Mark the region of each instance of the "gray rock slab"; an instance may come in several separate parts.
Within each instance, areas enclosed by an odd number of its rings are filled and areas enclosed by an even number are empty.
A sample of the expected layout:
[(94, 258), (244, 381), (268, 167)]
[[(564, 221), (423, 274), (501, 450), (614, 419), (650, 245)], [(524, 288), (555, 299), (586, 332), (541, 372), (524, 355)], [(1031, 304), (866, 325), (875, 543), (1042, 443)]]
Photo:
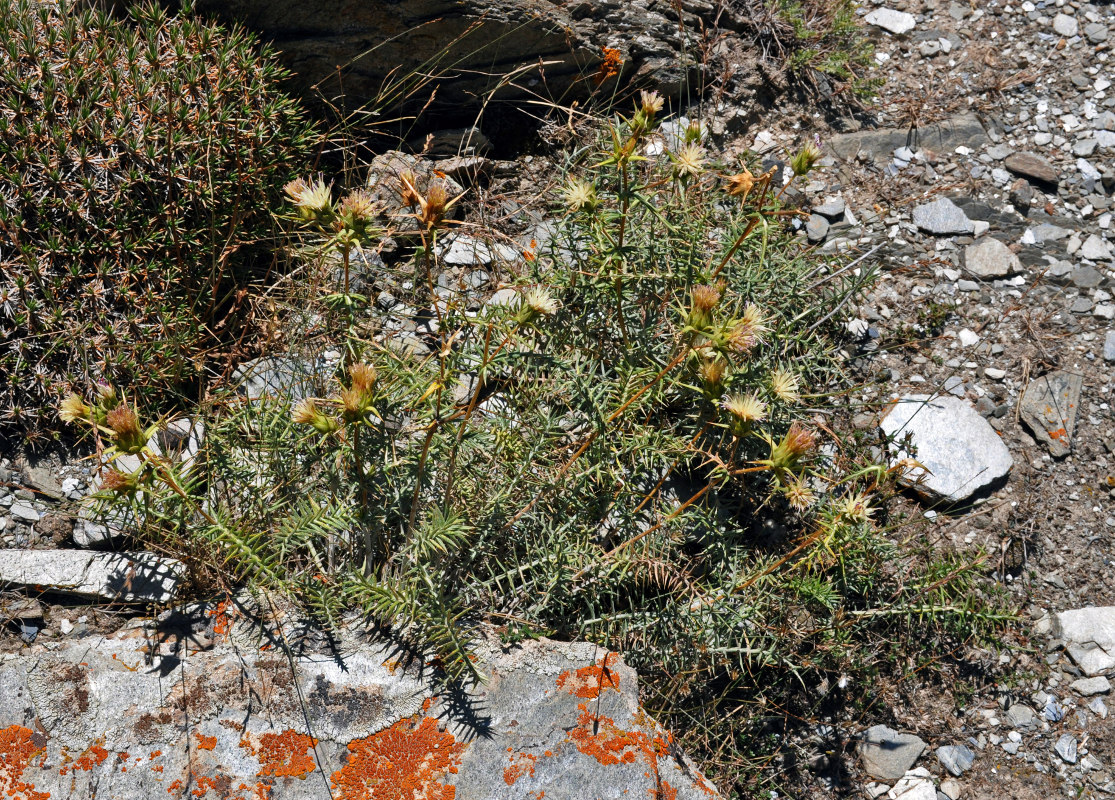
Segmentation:
[(1070, 684), (1070, 688), (1082, 696), (1087, 697), (1100, 694), (1106, 694), (1110, 692), (1111, 688), (1110, 681), (1104, 676), (1097, 676), (1093, 677), (1077, 679)]
[(291, 356), (268, 356), (244, 363), (234, 373), (233, 378), (239, 392), (251, 400), (269, 397), (293, 403), (315, 395), (329, 378), (328, 369)]
[(1010, 155), (1004, 161), (1005, 168), (1011, 173), (1037, 183), (1047, 185), (1056, 185), (1059, 181), (1059, 172), (1049, 161), (1041, 156), (1031, 152), (1018, 152)]
[(41, 513), (28, 504), (17, 502), (10, 507), (10, 513), (13, 519), (22, 522), (31, 523), (38, 522), (41, 518)]
[(1061, 759), (1070, 764), (1077, 763), (1078, 745), (1076, 738), (1068, 733), (1063, 733), (1057, 740), (1054, 745), (1054, 750)]
[(936, 755), (940, 764), (952, 775), (958, 777), (971, 767), (975, 759), (975, 753), (968, 747), (964, 745), (950, 745), (937, 748)]
[[(439, 690), (419, 659), (406, 659), (395, 646), (373, 643), (354, 630), (339, 634), (337, 651), (317, 654), (310, 648), (287, 654), (282, 641), (228, 619), (234, 606), (194, 618), (178, 611), (179, 627), (139, 626), (108, 637), (90, 637), (0, 655), (0, 731), (18, 752), (36, 753), (18, 761), (19, 796), (133, 799), (194, 797), (282, 800), (347, 800), (404, 797), (525, 800), (541, 797), (569, 800), (670, 796), (683, 800), (715, 800), (722, 797), (689, 760), (676, 760), (669, 735), (639, 707), (637, 674), (617, 657), (587, 643), (530, 642), (507, 649), (488, 639), (476, 643), (477, 666), (489, 681), (453, 695)], [(143, 652), (148, 642), (162, 643), (147, 662)]]
[(1035, 725), (1037, 721), (1037, 715), (1031, 708), (1025, 705), (1016, 703), (1010, 706), (1007, 711), (1007, 719), (1011, 726), (1017, 728), (1026, 728)]
[(113, 601), (163, 603), (173, 599), (186, 571), (182, 562), (147, 552), (117, 553), (90, 552), (75, 550), (0, 550), (0, 586), (7, 584), (18, 587), (102, 598)]
[[(941, 153), (950, 152), (960, 145), (975, 149), (987, 144), (989, 138), (978, 117), (973, 113), (963, 113), (944, 121), (919, 127), (917, 144), (921, 148)], [(889, 163), (895, 150), (912, 144), (909, 127), (901, 128), (884, 128), (837, 135), (830, 138), (825, 146), (835, 155), (844, 159), (853, 159), (861, 152), (872, 153), (876, 161)]]
[(1057, 636), (1065, 643), (1066, 651), (1086, 676), (1093, 677), (1115, 669), (1115, 606), (1082, 608), (1060, 612), (1055, 615)]
[(879, 424), (883, 432), (893, 438), (892, 453), (898, 459), (913, 458), (917, 463), (903, 473), (902, 483), (929, 499), (951, 503), (960, 502), (1005, 478), (1013, 464), (1010, 452), (990, 424), (965, 400), (949, 396), (907, 395), (897, 401)]
[(808, 241), (812, 243), (818, 243), (823, 241), (828, 234), (830, 225), (826, 218), (818, 214), (813, 214), (809, 218), (806, 224), (806, 230)]
[(916, 28), (916, 20), (912, 14), (884, 7), (875, 9), (867, 14), (864, 19), (868, 24), (876, 26), (896, 35), (902, 35)]
[(1103, 357), (1107, 362), (1115, 361), (1115, 331), (1107, 331), (1105, 337), (1103, 351)]
[(1072, 441), (1083, 382), (1080, 375), (1059, 370), (1033, 380), (1027, 385), (1020, 404), (1020, 416), (1037, 439), (1045, 444), (1053, 457), (1063, 457), (1072, 451)]
[(818, 214), (824, 217), (830, 221), (836, 221), (843, 218), (847, 207), (846, 202), (842, 196), (837, 195), (826, 199), (823, 203), (815, 206), (812, 210), (813, 214)]
[(1111, 246), (1097, 234), (1091, 234), (1085, 241), (1077, 252), (1078, 256), (1094, 261), (1107, 260), (1111, 259), (1112, 255)]
[(1053, 29), (1058, 35), (1071, 38), (1078, 34), (1079, 27), (1075, 17), (1061, 13), (1057, 13), (1052, 22)]
[(1100, 44), (1108, 40), (1109, 33), (1109, 29), (1104, 25), (1100, 23), (1090, 23), (1084, 27), (1084, 34), (1090, 43), (1095, 44)]
[(987, 236), (966, 247), (964, 253), (964, 266), (968, 272), (984, 280), (1007, 277), (1021, 271), (1023, 267), (1018, 257), (1000, 240)]
[(937, 235), (954, 235), (969, 234), (974, 231), (974, 226), (960, 207), (947, 198), (940, 197), (932, 202), (915, 207), (913, 214), (913, 221), (916, 226), (923, 231)]
[(1071, 274), (1071, 283), (1081, 289), (1091, 289), (1100, 286), (1104, 280), (1104, 276), (1098, 270), (1088, 265), (1081, 265), (1073, 270)]
[(876, 725), (866, 730), (862, 735), (858, 750), (864, 768), (868, 775), (879, 780), (892, 781), (899, 779), (911, 768), (926, 747), (926, 743), (914, 734), (901, 733), (883, 725)]

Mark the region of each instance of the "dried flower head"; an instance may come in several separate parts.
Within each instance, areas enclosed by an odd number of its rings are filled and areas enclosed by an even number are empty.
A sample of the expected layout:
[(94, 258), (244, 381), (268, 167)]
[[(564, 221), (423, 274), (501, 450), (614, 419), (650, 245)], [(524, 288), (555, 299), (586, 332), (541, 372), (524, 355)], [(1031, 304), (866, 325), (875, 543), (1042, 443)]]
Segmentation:
[(756, 178), (750, 171), (744, 168), (742, 172), (726, 177), (727, 183), (725, 190), (729, 196), (739, 197), (742, 203), (748, 196), (756, 184)]
[(766, 414), (766, 404), (754, 395), (733, 394), (725, 397), (721, 403), (721, 407), (730, 414), (729, 427), (733, 434), (740, 436), (748, 434), (753, 424), (764, 419)]
[(704, 171), (705, 149), (697, 143), (687, 143), (671, 156), (674, 163), (674, 173), (678, 178), (686, 179), (700, 175)]
[(399, 193), (402, 204), (410, 208), (415, 208), (420, 204), (421, 196), (417, 188), (417, 177), (411, 170), (405, 170), (399, 174)]
[(527, 288), (521, 295), (520, 304), (516, 319), (519, 323), (524, 325), (532, 323), (541, 317), (553, 315), (561, 308), (561, 303), (545, 287), (536, 286)]
[(132, 473), (124, 473), (110, 468), (103, 473), (101, 480), (101, 488), (117, 494), (131, 494), (135, 492), (138, 487), (138, 479), (136, 474)]
[(725, 360), (718, 358), (714, 358), (702, 361), (698, 369), (698, 373), (707, 390), (713, 390), (720, 389), (727, 371), (728, 364)]
[(292, 410), (292, 420), (298, 424), (308, 424), (315, 428), (319, 433), (330, 434), (340, 429), (340, 424), (338, 420), (321, 412), (314, 400), (306, 399), (295, 405)]
[(790, 165), (794, 174), (800, 177), (809, 173), (821, 157), (820, 151), (812, 145), (806, 145), (791, 161)]
[(126, 405), (122, 404), (106, 413), (106, 424), (113, 432), (115, 436), (115, 446), (122, 452), (132, 454), (140, 452), (147, 443), (147, 438), (140, 427), (138, 418), (134, 411)]
[(815, 436), (795, 420), (781, 441), (776, 445), (772, 445), (770, 458), (763, 463), (775, 470), (780, 472), (794, 469), (804, 457), (813, 452), (816, 446)]
[(355, 234), (363, 236), (375, 220), (377, 209), (376, 205), (371, 196), (367, 191), (360, 189), (350, 193), (343, 198), (338, 206), (337, 213), (337, 222), (342, 226)]
[(287, 184), (284, 188), (285, 192), (295, 205), (303, 219), (308, 222), (325, 220), (332, 215), (332, 191), (331, 186), (327, 184), (321, 178), (308, 183), (300, 178)]
[(374, 367), (367, 364), (358, 362), (350, 366), (349, 371), (349, 377), (352, 388), (362, 391), (368, 391), (372, 389), (377, 379), (377, 373)]
[(592, 212), (599, 204), (599, 200), (597, 196), (595, 187), (591, 182), (572, 179), (562, 190), (563, 200), (570, 211), (575, 213), (582, 211)]
[(432, 229), (441, 223), (451, 204), (448, 192), (443, 183), (439, 181), (432, 181), (428, 186), (425, 198), (420, 198), (419, 204), (421, 208), (418, 217), (420, 222), (428, 229)]
[(640, 90), (640, 109), (646, 117), (650, 118), (662, 111), (664, 104), (664, 98), (656, 91)]
[(70, 393), (61, 403), (59, 407), (59, 416), (64, 422), (71, 423), (78, 420), (86, 420), (90, 418), (93, 410), (77, 395)]
[(781, 401), (789, 403), (796, 402), (800, 397), (800, 388), (798, 376), (790, 371), (777, 369), (770, 375), (770, 384), (771, 392)]
[(712, 313), (719, 305), (722, 295), (721, 290), (717, 287), (709, 285), (697, 285), (691, 291), (691, 305), (687, 320), (687, 324), (695, 330), (700, 331), (708, 327), (712, 321)]

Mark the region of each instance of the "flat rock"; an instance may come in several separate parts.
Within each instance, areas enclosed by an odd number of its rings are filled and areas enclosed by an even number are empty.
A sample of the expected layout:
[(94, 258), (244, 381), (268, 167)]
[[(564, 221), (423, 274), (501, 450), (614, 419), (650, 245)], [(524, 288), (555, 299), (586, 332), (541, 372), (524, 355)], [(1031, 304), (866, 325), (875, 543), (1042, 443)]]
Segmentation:
[(268, 356), (243, 363), (232, 376), (239, 392), (251, 400), (268, 397), (293, 403), (315, 395), (328, 379), (330, 370), (291, 356)]
[[(879, 424), (888, 438), (893, 437), (892, 452), (896, 458), (914, 458), (921, 465), (905, 471), (901, 482), (928, 499), (950, 503), (960, 502), (1004, 479), (1011, 469), (1013, 462), (1007, 447), (989, 423), (966, 401), (955, 397), (922, 395), (906, 395), (897, 401)], [(906, 449), (907, 436), (916, 454)]]
[(186, 571), (182, 562), (147, 552), (109, 553), (68, 550), (24, 550), (0, 550), (0, 585), (7, 584), (39, 591), (51, 591), (125, 602), (164, 603), (173, 599)]
[(867, 23), (883, 29), (895, 35), (902, 35), (916, 28), (916, 20), (912, 14), (883, 7), (869, 12), (864, 18)]
[(1106, 694), (1110, 692), (1111, 688), (1111, 684), (1107, 677), (1101, 676), (1077, 679), (1070, 684), (1070, 688), (1082, 696), (1086, 697), (1101, 694)]
[(1018, 256), (1014, 253), (1000, 240), (987, 236), (966, 247), (964, 253), (964, 265), (968, 272), (984, 280), (1007, 277), (1023, 270)]
[(1112, 255), (1111, 246), (1097, 234), (1091, 234), (1081, 246), (1077, 253), (1080, 257), (1095, 261), (1111, 259)]
[[(335, 649), (315, 654), (313, 647), (286, 651), (282, 639), (236, 620), (238, 607), (232, 604), (190, 614), (177, 608), (158, 623), (107, 637), (89, 636), (19, 653), (0, 653), (0, 735), (16, 757), (15, 797), (147, 799), (192, 797), (285, 800), (356, 800), (360, 798), (551, 798), (612, 800), (661, 796), (689, 800), (715, 800), (722, 797), (689, 760), (678, 761), (668, 735), (639, 706), (637, 674), (618, 657), (588, 643), (529, 642), (506, 649), (493, 639), (476, 642), (477, 667), (489, 682), (456, 692), (443, 691), (417, 658), (407, 660), (395, 645), (373, 643), (360, 631), (338, 632)], [(146, 663), (143, 652), (148, 641), (161, 644)], [(12, 780), (11, 762), (3, 763), (0, 773)]]
[(965, 745), (949, 745), (936, 748), (936, 755), (940, 764), (952, 775), (958, 777), (971, 767), (975, 759), (975, 753)]
[(1036, 724), (1037, 720), (1037, 715), (1031, 708), (1025, 705), (1016, 703), (1009, 707), (1006, 714), (1008, 722), (1015, 728), (1027, 728)]
[(908, 772), (887, 792), (886, 797), (890, 800), (937, 800), (937, 795), (934, 783), (928, 769), (918, 768)]
[(1055, 186), (1059, 181), (1059, 174), (1054, 166), (1046, 159), (1032, 152), (1014, 152), (1004, 160), (1004, 166), (1011, 173), (1037, 183), (1049, 186)]
[(1052, 24), (1053, 29), (1058, 35), (1071, 38), (1078, 34), (1079, 27), (1076, 18), (1062, 13), (1058, 13), (1054, 18)]
[(1020, 416), (1037, 439), (1045, 444), (1053, 457), (1062, 457), (1071, 452), (1073, 436), (1082, 387), (1082, 376), (1058, 370), (1029, 382), (1020, 404)]
[(961, 208), (947, 198), (940, 197), (932, 202), (915, 207), (913, 214), (913, 221), (916, 226), (923, 231), (937, 235), (952, 235), (969, 234), (974, 231), (974, 226)]
[(1115, 331), (1107, 331), (1105, 337), (1103, 351), (1103, 357), (1107, 362), (1115, 361)]
[(1066, 650), (1085, 675), (1091, 677), (1105, 673), (1115, 668), (1115, 606), (1084, 608), (1059, 612), (1055, 618), (1058, 635), (1065, 643)]
[(818, 243), (824, 241), (828, 233), (830, 225), (826, 218), (818, 214), (813, 214), (809, 218), (806, 224), (806, 230), (808, 241), (812, 243)]
[(871, 777), (889, 782), (901, 778), (913, 765), (926, 747), (926, 743), (914, 734), (900, 733), (884, 725), (876, 725), (865, 731), (858, 746), (858, 750), (866, 773)]
[[(940, 153), (950, 152), (960, 146), (976, 149), (986, 144), (990, 140), (977, 115), (965, 112), (942, 122), (926, 124), (918, 129), (917, 146)], [(897, 128), (883, 128), (835, 135), (828, 140), (826, 147), (835, 155), (844, 159), (853, 159), (861, 152), (871, 153), (876, 161), (890, 162), (894, 151), (912, 144), (909, 127)]]
[(1063, 733), (1054, 744), (1054, 750), (1061, 759), (1070, 764), (1074, 764), (1077, 762), (1078, 750), (1078, 744), (1076, 738), (1068, 733)]
[(813, 213), (820, 215), (831, 221), (836, 221), (843, 218), (847, 209), (846, 202), (842, 196), (837, 195), (826, 199), (823, 203), (815, 206), (812, 210)]

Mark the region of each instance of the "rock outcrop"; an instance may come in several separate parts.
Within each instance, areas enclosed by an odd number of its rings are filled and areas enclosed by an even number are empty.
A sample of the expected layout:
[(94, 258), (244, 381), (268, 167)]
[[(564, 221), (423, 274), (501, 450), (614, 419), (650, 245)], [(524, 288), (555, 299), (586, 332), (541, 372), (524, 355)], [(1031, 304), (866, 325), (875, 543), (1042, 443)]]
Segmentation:
[(480, 642), (477, 663), (488, 682), (457, 694), (437, 689), (421, 659), (350, 630), (328, 651), (310, 646), (294, 627), (273, 618), (260, 628), (227, 604), (197, 610), (168, 612), (157, 623), (136, 623), (115, 634), (32, 646), (0, 658), (0, 795), (19, 798), (90, 797), (138, 800), (160, 797), (233, 800), (406, 797), (449, 798), (717, 798), (721, 796), (676, 750), (669, 735), (638, 707), (637, 674), (615, 655), (587, 643), (568, 644), (542, 640), (504, 648), (495, 639)]

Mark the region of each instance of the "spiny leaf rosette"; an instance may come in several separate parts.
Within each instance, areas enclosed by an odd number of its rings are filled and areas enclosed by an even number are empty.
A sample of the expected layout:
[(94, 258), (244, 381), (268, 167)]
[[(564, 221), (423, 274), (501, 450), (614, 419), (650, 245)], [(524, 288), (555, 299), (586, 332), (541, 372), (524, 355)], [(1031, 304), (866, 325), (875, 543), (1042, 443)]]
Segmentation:
[(68, 392), (107, 379), (125, 387), (139, 403), (165, 399), (198, 378), (202, 355), (221, 351), (244, 328), (244, 289), (255, 271), (271, 265), (260, 245), (273, 233), (270, 211), (288, 174), (299, 169), (312, 141), (312, 129), (294, 103), (275, 88), (285, 74), (246, 32), (168, 15), (154, 5), (136, 6), (129, 21), (64, 4), (0, 0), (0, 429), (36, 437), (45, 434), (58, 418), (38, 411)]

